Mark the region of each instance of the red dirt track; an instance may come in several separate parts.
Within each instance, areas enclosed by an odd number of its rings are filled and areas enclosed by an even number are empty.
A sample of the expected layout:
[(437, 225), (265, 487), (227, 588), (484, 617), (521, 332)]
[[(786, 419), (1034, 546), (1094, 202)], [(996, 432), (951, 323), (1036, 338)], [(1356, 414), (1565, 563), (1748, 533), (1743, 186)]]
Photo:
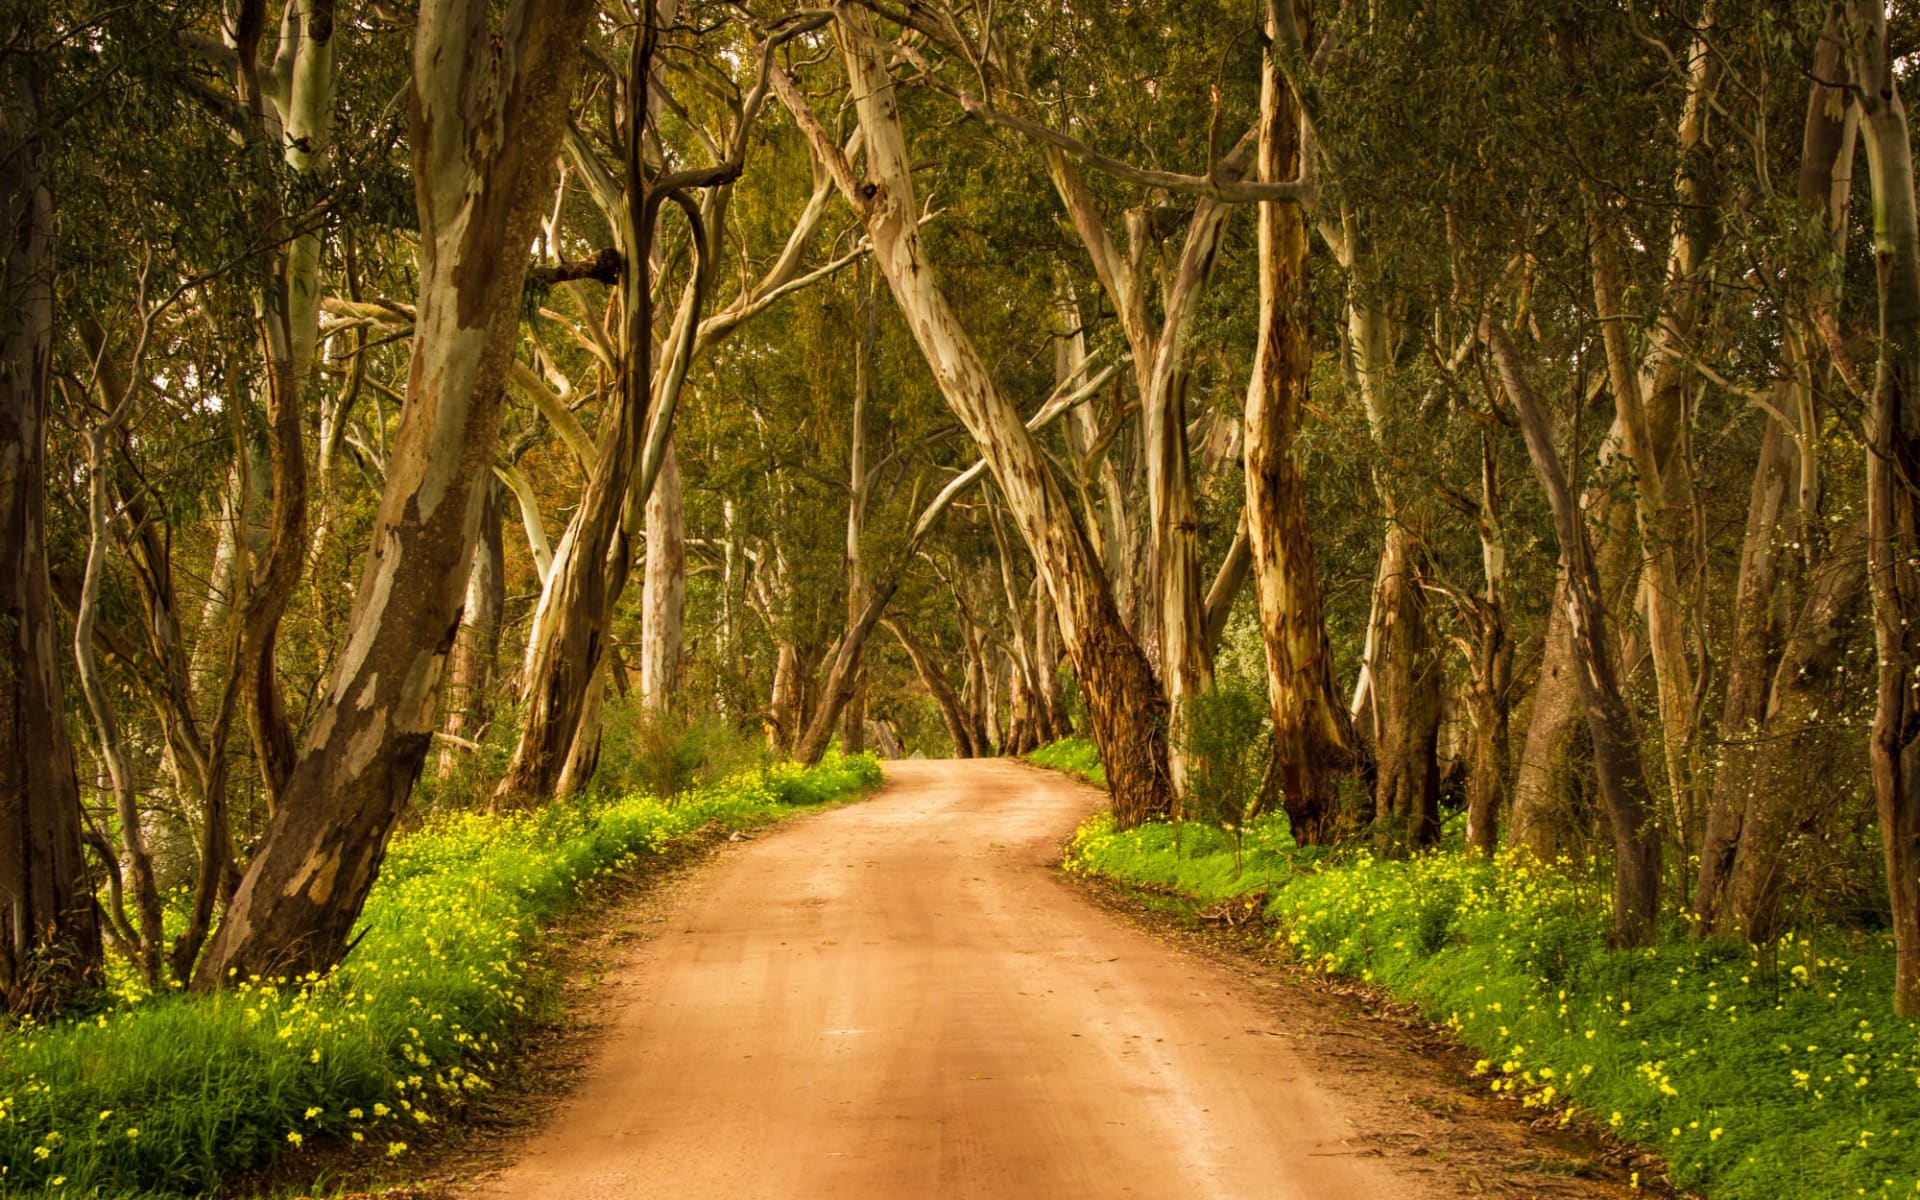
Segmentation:
[(1062, 840), (1102, 798), (1075, 782), (1006, 760), (889, 763), (887, 788), (869, 800), (785, 825), (703, 868), (674, 900), (661, 934), (631, 947), (609, 978), (618, 1004), (588, 1074), (516, 1162), (482, 1182), (479, 1195), (536, 1200), (967, 1197), (1340, 1198), (1451, 1197), (1486, 1190), (1528, 1195), (1622, 1194), (1560, 1175), (1536, 1185), (1488, 1177), (1486, 1155), (1430, 1153), (1419, 1121), (1451, 1127), (1462, 1116), (1509, 1158), (1543, 1153), (1518, 1126), (1480, 1110), (1433, 1117), (1433, 1100), (1408, 1101), (1403, 1083), (1346, 1048), (1369, 1034), (1323, 1030), (1342, 1050), (1303, 1044), (1294, 1011), (1315, 1004), (1167, 943), (1097, 905), (1055, 869)]

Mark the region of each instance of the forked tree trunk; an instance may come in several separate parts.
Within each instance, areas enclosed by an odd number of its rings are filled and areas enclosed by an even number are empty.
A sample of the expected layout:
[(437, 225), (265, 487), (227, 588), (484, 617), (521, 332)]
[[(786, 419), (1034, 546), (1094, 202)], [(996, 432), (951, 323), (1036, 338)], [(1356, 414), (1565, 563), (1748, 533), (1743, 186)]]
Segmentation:
[[(645, 440), (653, 391), (652, 235), (661, 199), (648, 191), (637, 150), (629, 156), (620, 207), (609, 213), (622, 261), (619, 289), (623, 318), (617, 386), (580, 502), (555, 553), (553, 569), (536, 610), (522, 678), (523, 715), (520, 736), (493, 800), (497, 807), (531, 804), (555, 796), (600, 676), (612, 614), (627, 581), (614, 562), (625, 557), (615, 545)], [(628, 74), (628, 129), (644, 127), (654, 37), (653, 4), (646, 5), (645, 32), (635, 34)], [(704, 235), (695, 227), (701, 251), (696, 273), (706, 270)]]
[(1752, 486), (1734, 596), (1734, 630), (1727, 663), (1727, 682), (1720, 723), (1722, 756), (1713, 781), (1700, 850), (1700, 865), (1692, 907), (1697, 935), (1715, 932), (1735, 857), (1742, 841), (1744, 818), (1759, 783), (1758, 766), (1766, 744), (1760, 733), (1767, 720), (1773, 667), (1782, 631), (1778, 590), (1784, 584), (1779, 539), (1793, 489), (1797, 457), (1783, 423), (1768, 415)]
[(1441, 667), (1434, 649), (1426, 596), (1423, 588), (1415, 508), (1394, 476), (1389, 386), (1392, 373), (1391, 329), (1377, 263), (1360, 220), (1347, 216), (1341, 245), (1349, 271), (1348, 326), (1352, 365), (1375, 450), (1374, 485), (1386, 523), (1373, 597), (1363, 671), (1368, 681), (1361, 711), (1371, 716), (1370, 741), (1376, 761), (1374, 812), (1376, 846), (1384, 853), (1399, 853), (1433, 843), (1439, 834), (1437, 737), (1441, 716)]
[(789, 79), (776, 73), (776, 86), (818, 155), (830, 165), (841, 193), (862, 219), (874, 244), (874, 256), (949, 406), (968, 429), (990, 467), (1057, 606), (1065, 642), (1087, 696), (1096, 738), (1112, 784), (1114, 814), (1124, 828), (1167, 812), (1170, 798), (1165, 730), (1166, 704), (1146, 659), (1121, 622), (1103, 574), (1077, 518), (1014, 405), (999, 390), (936, 279), (921, 246), (908, 155), (891, 78), (880, 54), (873, 48), (871, 23), (862, 9), (836, 9), (837, 31), (866, 145), (867, 182), (857, 181), (834, 140), (822, 129)]
[[(1586, 726), (1580, 667), (1568, 623), (1565, 565), (1559, 566), (1521, 758), (1515, 767), (1510, 838), (1527, 847), (1540, 863), (1552, 863), (1567, 849), (1575, 829), (1567, 798), (1573, 784), (1571, 754), (1578, 734)], [(1583, 489), (1580, 503), (1604, 602), (1632, 594), (1641, 565), (1626, 499), (1616, 490), (1623, 437), (1617, 417), (1600, 446), (1595, 479)], [(1669, 442), (1673, 413), (1655, 413), (1655, 444)]]
[(481, 0), (425, 0), (415, 30), (411, 103), (413, 160), (420, 224), (420, 293), (407, 395), (345, 647), (285, 795), (194, 977), (197, 988), (216, 988), (231, 979), (326, 970), (339, 960), (428, 750), (445, 662), (454, 641), (495, 447), (527, 260), (559, 142), (575, 63), (593, 5), (585, 0), (515, 0), (496, 35)]
[(1849, 6), (1853, 36), (1852, 67), (1870, 171), (1879, 310), (1879, 356), (1868, 420), (1867, 479), (1869, 564), (1878, 654), (1878, 695), (1870, 749), (1871, 772), (1887, 878), (1896, 955), (1893, 1007), (1898, 1016), (1920, 1015), (1920, 568), (1920, 498), (1913, 486), (1920, 477), (1920, 222), (1916, 221), (1915, 188), (1909, 125), (1895, 72), (1884, 4), (1859, 0)]
[(1621, 693), (1614, 651), (1609, 635), (1591, 543), (1552, 440), (1551, 427), (1522, 372), (1506, 331), (1490, 318), (1483, 323), (1483, 335), (1493, 351), (1502, 385), (1518, 414), (1530, 457), (1550, 504), (1561, 551), (1569, 632), (1580, 679), (1599, 787), (1614, 844), (1614, 943), (1619, 946), (1649, 945), (1655, 935), (1659, 904), (1661, 844), (1632, 716)]
[[(1351, 776), (1354, 756), (1350, 718), (1334, 687), (1330, 648), (1305, 507), (1305, 485), (1295, 448), (1308, 391), (1311, 356), (1307, 319), (1309, 233), (1306, 214), (1297, 203), (1262, 201), (1258, 213), (1259, 279), (1258, 345), (1245, 408), (1245, 475), (1253, 576), (1259, 601), (1275, 742), (1274, 770), (1295, 839), (1305, 846), (1326, 843), (1338, 817), (1338, 779)], [(1301, 115), (1278, 61), (1279, 15), (1270, 0), (1262, 88), (1258, 178), (1265, 183), (1297, 179), (1305, 156)], [(1308, 5), (1295, 0), (1277, 0), (1293, 4), (1304, 29)]]
[[(1671, 501), (1636, 363), (1632, 359), (1621, 307), (1621, 288), (1612, 233), (1596, 210), (1589, 215), (1593, 244), (1593, 291), (1626, 454), (1635, 468), (1634, 502), (1642, 551), (1642, 577), (1646, 602), (1646, 627), (1655, 676), (1664, 761), (1676, 836), (1680, 839), (1683, 856), (1691, 857), (1691, 828), (1699, 812), (1694, 800), (1693, 739), (1693, 680), (1685, 643), (1685, 621), (1677, 547), (1685, 542), (1681, 522), (1686, 514)], [(1676, 475), (1685, 469), (1673, 455)]]
[(10, 1013), (53, 1011), (101, 983), (102, 943), (92, 885), (84, 869), (77, 777), (67, 730), (47, 561), (45, 518), (45, 445), (51, 375), (55, 228), (52, 195), (43, 174), (43, 84), (33, 46), (0, 56), (0, 311), (10, 314), (0, 328), (0, 473), (0, 720), (0, 1006)]

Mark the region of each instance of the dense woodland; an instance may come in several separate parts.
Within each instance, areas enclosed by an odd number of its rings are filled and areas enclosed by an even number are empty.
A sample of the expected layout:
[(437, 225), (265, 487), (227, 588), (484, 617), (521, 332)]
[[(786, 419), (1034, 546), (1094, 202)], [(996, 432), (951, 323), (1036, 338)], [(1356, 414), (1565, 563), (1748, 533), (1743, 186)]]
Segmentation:
[[(153, 984), (215, 990), (234, 977), (322, 972), (342, 958), (394, 830), (430, 807), (531, 808), (594, 786), (676, 786), (709, 759), (758, 752), (813, 762), (831, 745), (933, 755), (1017, 754), (1077, 731), (1098, 743), (1119, 824), (1283, 809), (1295, 840), (1411, 854), (1463, 821), (1465, 846), (1612, 877), (1615, 943), (1639, 945), (1676, 914), (1700, 937), (1764, 942), (1809, 921), (1894, 931), (1897, 1012), (1920, 1013), (1920, 240), (1905, 89), (1920, 14), (1873, 0), (1064, 0), (852, 0), (817, 10), (746, 0), (151, 0), (5, 0), (0, 6), (0, 631), (0, 995), (15, 1014), (84, 1002), (115, 955)], [(1221, 806), (1222, 746), (1253, 743), (1262, 767)]]

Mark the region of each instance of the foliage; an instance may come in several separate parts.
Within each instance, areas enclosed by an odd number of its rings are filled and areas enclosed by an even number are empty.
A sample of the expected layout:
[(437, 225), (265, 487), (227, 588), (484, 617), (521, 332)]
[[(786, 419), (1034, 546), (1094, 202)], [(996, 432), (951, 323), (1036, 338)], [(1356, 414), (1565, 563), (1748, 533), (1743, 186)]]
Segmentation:
[(662, 801), (646, 794), (550, 806), (521, 816), (446, 813), (395, 839), (364, 915), (363, 937), (344, 965), (326, 977), (287, 981), (250, 980), (212, 997), (157, 996), (87, 1019), (15, 1030), (0, 1040), (0, 1193), (34, 1190), (69, 1196), (126, 1187), (191, 1195), (321, 1137), (364, 1141), (403, 1156), (409, 1141), (486, 1088), (501, 1069), (504, 1041), (545, 996), (530, 967), (539, 928), (576, 903), (594, 882), (650, 859), (712, 824), (743, 829), (877, 785), (881, 773), (874, 757), (831, 755), (817, 767), (775, 766)]
[(1245, 827), (1258, 800), (1259, 786), (1270, 756), (1268, 704), (1263, 696), (1248, 688), (1222, 685), (1187, 697), (1183, 706), (1179, 749), (1188, 757), (1184, 815), (1216, 825), (1230, 838), (1239, 861)]

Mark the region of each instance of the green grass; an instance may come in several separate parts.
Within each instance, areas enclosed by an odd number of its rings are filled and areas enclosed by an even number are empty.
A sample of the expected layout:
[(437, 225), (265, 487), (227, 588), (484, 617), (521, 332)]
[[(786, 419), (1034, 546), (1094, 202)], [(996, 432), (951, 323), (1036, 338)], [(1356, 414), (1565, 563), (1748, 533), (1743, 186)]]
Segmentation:
[(1067, 737), (1040, 747), (1027, 756), (1029, 761), (1036, 765), (1078, 777), (1103, 788), (1107, 786), (1107, 778), (1096, 747), (1089, 738)]
[(365, 937), (335, 974), (288, 984), (250, 983), (211, 998), (155, 995), (85, 1020), (11, 1030), (0, 1037), (0, 1195), (199, 1194), (304, 1144), (328, 1138), (370, 1142), (395, 1156), (501, 1070), (502, 1040), (540, 999), (528, 974), (539, 929), (576, 903), (584, 885), (661, 852), (711, 822), (742, 829), (877, 785), (881, 770), (872, 756), (830, 757), (817, 768), (773, 767), (663, 801), (643, 796), (557, 805), (526, 815), (450, 814), (395, 839), (363, 917)]
[(1611, 908), (1604, 879), (1573, 869), (1546, 871), (1515, 854), (1490, 863), (1457, 851), (1438, 851), (1403, 861), (1381, 861), (1363, 853), (1335, 860), (1294, 848), (1282, 817), (1263, 818), (1246, 832), (1243, 868), (1235, 872), (1231, 843), (1217, 830), (1191, 823), (1179, 831), (1160, 823), (1119, 834), (1105, 816), (1083, 826), (1066, 851), (1068, 870), (1183, 893), (1199, 904), (1264, 890), (1269, 920), (1307, 966), (1380, 986), (1449, 1027), (1480, 1055), (1485, 1085), (1568, 1120), (1575, 1110), (1666, 1156), (1675, 1182), (1721, 1200), (1776, 1200), (1783, 1197), (1920, 1196), (1920, 1022), (1890, 1016), (1892, 949), (1886, 936), (1829, 929), (1806, 931), (1767, 949), (1690, 941), (1676, 918), (1649, 950), (1613, 951), (1605, 946)]

